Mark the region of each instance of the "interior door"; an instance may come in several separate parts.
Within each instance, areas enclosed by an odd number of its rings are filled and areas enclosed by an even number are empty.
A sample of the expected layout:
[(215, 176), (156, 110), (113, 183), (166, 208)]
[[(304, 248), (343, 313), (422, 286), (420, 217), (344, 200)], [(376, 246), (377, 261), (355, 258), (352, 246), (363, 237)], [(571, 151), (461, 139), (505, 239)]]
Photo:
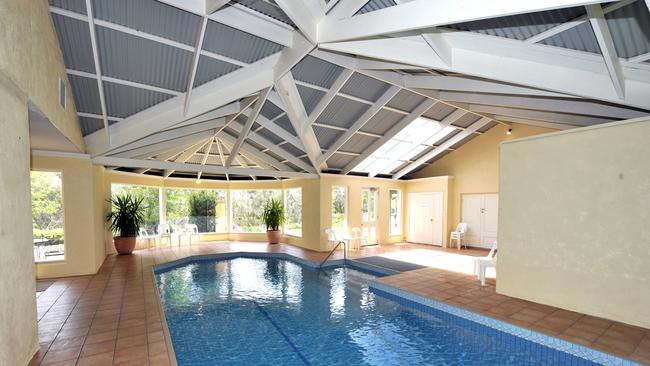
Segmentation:
[(484, 194), (483, 217), (482, 246), (486, 248), (490, 248), (495, 240), (497, 240), (498, 218), (498, 194)]
[(427, 244), (442, 245), (442, 223), (443, 219), (442, 206), (442, 193), (438, 192), (429, 192), (425, 193), (409, 193), (409, 242)]
[(363, 188), (361, 191), (361, 205), (362, 203), (361, 212), (361, 227), (362, 233), (367, 239), (367, 245), (378, 244), (377, 235), (377, 223), (378, 201), (378, 189), (373, 187), (370, 188)]
[(468, 229), (466, 235), (465, 240), (468, 245), (477, 247), (481, 245), (481, 241), (482, 213), (481, 213), (483, 202), (483, 196), (481, 195), (467, 194), (462, 196), (462, 222), (468, 223)]

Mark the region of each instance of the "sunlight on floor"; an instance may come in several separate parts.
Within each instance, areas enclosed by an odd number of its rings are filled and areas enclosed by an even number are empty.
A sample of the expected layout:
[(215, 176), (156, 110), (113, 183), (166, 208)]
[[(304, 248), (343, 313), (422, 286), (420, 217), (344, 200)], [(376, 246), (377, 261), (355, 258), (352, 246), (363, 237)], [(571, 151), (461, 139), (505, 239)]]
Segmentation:
[[(474, 270), (474, 266), (475, 256), (451, 253), (433, 250), (421, 249), (408, 250), (379, 254), (379, 256), (390, 259), (402, 261), (424, 266), (468, 274), (473, 274)], [(496, 273), (494, 268), (489, 268), (486, 275), (489, 278), (496, 278)]]

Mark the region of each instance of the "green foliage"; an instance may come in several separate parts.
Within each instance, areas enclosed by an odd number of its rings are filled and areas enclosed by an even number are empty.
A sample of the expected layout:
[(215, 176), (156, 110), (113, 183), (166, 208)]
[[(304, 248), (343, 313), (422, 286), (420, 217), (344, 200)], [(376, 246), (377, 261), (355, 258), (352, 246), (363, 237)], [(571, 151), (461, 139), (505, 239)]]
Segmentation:
[(111, 199), (112, 207), (112, 211), (107, 214), (107, 219), (110, 223), (110, 229), (119, 236), (126, 237), (134, 237), (138, 235), (139, 229), (144, 222), (145, 218), (144, 214), (143, 201), (143, 197), (135, 197), (129, 194), (125, 194), (123, 195), (117, 195)]
[(57, 244), (63, 243), (64, 236), (64, 232), (63, 228), (45, 229), (46, 230), (34, 228), (33, 235), (34, 239), (49, 239), (53, 241)]
[(233, 232), (264, 232), (264, 224), (261, 213), (263, 207), (270, 198), (281, 199), (281, 191), (273, 190), (232, 190), (231, 195)]
[(33, 219), (33, 228), (40, 230), (49, 230), (58, 228), (63, 230), (63, 203), (61, 179), (60, 173), (32, 171), (31, 174), (32, 215)]
[(271, 198), (264, 206), (263, 210), (262, 219), (265, 224), (267, 230), (272, 230), (277, 231), (284, 223), (286, 219), (285, 214), (284, 206), (280, 199)]
[(197, 225), (199, 232), (215, 232), (215, 224), (216, 204), (217, 196), (215, 191), (199, 190), (191, 193), (188, 204), (189, 204), (189, 222)]
[(133, 185), (112, 184), (112, 193), (113, 197), (120, 195), (129, 194), (136, 198), (140, 198), (143, 200), (144, 222), (141, 227), (152, 233), (156, 231), (159, 220), (159, 188)]

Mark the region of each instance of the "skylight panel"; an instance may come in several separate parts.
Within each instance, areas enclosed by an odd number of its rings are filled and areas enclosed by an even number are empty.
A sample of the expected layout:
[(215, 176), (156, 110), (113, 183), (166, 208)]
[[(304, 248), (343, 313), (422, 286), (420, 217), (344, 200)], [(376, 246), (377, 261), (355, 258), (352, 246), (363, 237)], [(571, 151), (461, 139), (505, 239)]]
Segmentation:
[(418, 117), (405, 128), (378, 149), (370, 156), (357, 165), (353, 170), (360, 172), (367, 172), (370, 176), (374, 176), (378, 174), (388, 174), (404, 162), (409, 160), (431, 147), (454, 131), (456, 127), (450, 126), (442, 127), (440, 122), (422, 117)]

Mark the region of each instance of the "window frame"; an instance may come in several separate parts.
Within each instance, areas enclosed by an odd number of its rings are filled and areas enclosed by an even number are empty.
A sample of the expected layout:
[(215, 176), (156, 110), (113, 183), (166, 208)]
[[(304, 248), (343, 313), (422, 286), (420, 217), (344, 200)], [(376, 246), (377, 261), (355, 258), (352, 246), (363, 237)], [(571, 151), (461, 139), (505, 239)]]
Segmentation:
[(285, 219), (285, 222), (283, 226), (283, 235), (289, 236), (291, 237), (302, 238), (303, 227), (302, 222), (303, 224), (302, 216), (303, 210), (302, 187), (293, 187), (289, 188), (283, 188), (283, 202), (285, 209), (285, 215), (287, 211), (287, 192), (293, 190), (298, 190), (300, 193), (300, 235), (290, 234), (288, 233), (287, 228), (288, 220)]
[[(389, 232), (389, 236), (401, 236), (403, 231), (403, 207), (402, 198), (403, 194), (401, 189), (389, 189), (389, 200), (388, 210), (389, 210), (388, 214), (389, 220), (388, 219)], [(397, 225), (397, 232), (392, 231), (392, 227), (391, 222), (392, 218), (391, 211), (391, 202), (392, 196), (393, 191), (397, 193), (397, 208), (396, 206), (397, 211), (396, 215)]]
[[(34, 263), (38, 265), (47, 264), (59, 263), (63, 263), (67, 262), (67, 256), (66, 233), (66, 223), (65, 200), (65, 188), (64, 173), (62, 170), (52, 169), (30, 169), (30, 211), (33, 204), (32, 194), (31, 177), (31, 172), (57, 173), (60, 175), (61, 185), (61, 210), (63, 213), (62, 223), (63, 233), (63, 258), (54, 260), (38, 260), (34, 256)], [(33, 236), (33, 215), (32, 213), (32, 238)], [(33, 239), (32, 242), (33, 245)]]
[(330, 195), (329, 193), (330, 199), (330, 228), (334, 230), (333, 217), (334, 216), (333, 205), (332, 194), (335, 188), (342, 188), (344, 197), (343, 202), (343, 219), (341, 228), (344, 232), (348, 230), (348, 219), (349, 207), (348, 203), (349, 197), (349, 188), (345, 185), (332, 185), (330, 189)]
[[(168, 206), (167, 191), (172, 190), (200, 191), (222, 191), (226, 194), (224, 196), (226, 208), (225, 209), (225, 229), (222, 231), (216, 231), (202, 232), (199, 234), (228, 234), (232, 232), (229, 228), (231, 228), (230, 192), (231, 190), (227, 188), (212, 188), (186, 187), (166, 186), (161, 188), (160, 195), (165, 195), (164, 203), (164, 207), (160, 206), (160, 210), (164, 210), (165, 223), (169, 224), (169, 221), (167, 208)], [(217, 216), (215, 211), (215, 221)], [(216, 222), (215, 227), (216, 229)]]
[(282, 188), (258, 188), (252, 189), (241, 188), (237, 189), (228, 189), (228, 196), (230, 204), (229, 205), (229, 222), (230, 224), (228, 233), (241, 234), (263, 234), (267, 232), (262, 221), (262, 225), (263, 227), (262, 231), (237, 231), (233, 230), (233, 226), (236, 224), (234, 220), (233, 210), (234, 206), (233, 202), (234, 202), (232, 193), (239, 191), (265, 191), (278, 192), (280, 199), (284, 200), (284, 194)]

